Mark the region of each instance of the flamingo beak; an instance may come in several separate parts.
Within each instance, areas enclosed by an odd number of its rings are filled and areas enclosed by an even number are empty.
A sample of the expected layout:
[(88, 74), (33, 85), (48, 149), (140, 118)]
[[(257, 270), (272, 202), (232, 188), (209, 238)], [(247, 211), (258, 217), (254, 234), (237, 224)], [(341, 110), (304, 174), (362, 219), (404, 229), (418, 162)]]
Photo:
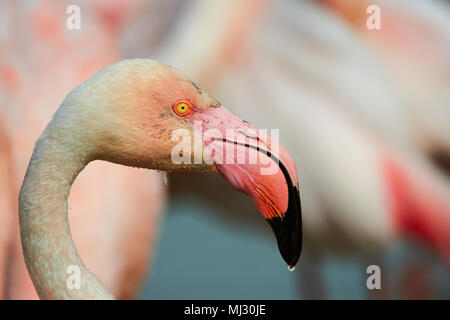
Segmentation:
[(297, 172), (295, 162), (287, 150), (271, 137), (242, 120), (236, 117), (223, 107), (209, 108), (196, 113), (191, 119), (201, 122), (203, 143), (212, 158), (216, 172), (232, 185), (237, 190), (249, 195), (272, 228), (277, 240), (279, 250), (289, 269), (293, 270), (300, 256), (302, 247), (302, 228), (300, 199)]

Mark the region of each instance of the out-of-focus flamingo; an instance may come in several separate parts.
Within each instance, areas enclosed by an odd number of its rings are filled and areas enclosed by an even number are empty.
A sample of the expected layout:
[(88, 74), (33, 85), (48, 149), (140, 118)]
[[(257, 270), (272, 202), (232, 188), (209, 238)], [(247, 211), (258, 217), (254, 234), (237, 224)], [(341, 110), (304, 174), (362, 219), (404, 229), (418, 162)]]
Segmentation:
[[(0, 82), (0, 111), (4, 121), (1, 130), (5, 133), (0, 140), (0, 145), (11, 147), (9, 159), (15, 173), (11, 177), (11, 187), (6, 186), (4, 173), (0, 173), (0, 187), (6, 192), (0, 192), (0, 202), (2, 207), (0, 211), (2, 245), (0, 256), (0, 279), (8, 275), (6, 284), (0, 280), (0, 292), (5, 292), (7, 298), (18, 299), (29, 299), (37, 297), (24, 263), (20, 241), (16, 206), (20, 182), (23, 178), (34, 142), (68, 91), (83, 81), (100, 68), (120, 59), (117, 39), (121, 29), (132, 20), (144, 2), (140, 1), (127, 2), (119, 1), (108, 2), (98, 1), (80, 2), (82, 18), (80, 31), (66, 29), (66, 9), (72, 2), (41, 1), (37, 2), (4, 1), (1, 5), (2, 29), (0, 35)], [(85, 262), (99, 277), (108, 289), (118, 298), (130, 298), (135, 296), (148, 269), (147, 265), (151, 257), (152, 247), (165, 198), (165, 186), (161, 174), (154, 171), (139, 172), (135, 169), (113, 166), (107, 163), (92, 163), (81, 175), (73, 187), (69, 201), (69, 219), (74, 240)], [(8, 157), (2, 148), (2, 165)], [(13, 209), (4, 208), (5, 204), (12, 201)], [(9, 263), (6, 269), (3, 260), (7, 254)], [(3, 243), (9, 243), (9, 251), (5, 250)], [(11, 175), (9, 168), (5, 174)]]
[[(448, 112), (428, 101), (424, 116), (411, 116), (409, 92), (441, 99), (448, 93), (439, 86), (430, 91), (428, 86), (402, 87), (401, 80), (390, 74), (390, 64), (386, 65), (357, 37), (352, 29), (318, 3), (290, 1), (249, 1), (218, 3), (199, 1), (182, 17), (177, 17), (179, 24), (177, 29), (171, 33), (170, 40), (157, 51), (161, 59), (189, 72), (196, 79), (209, 85), (208, 90), (215, 93), (245, 117), (251, 117), (261, 127), (275, 126), (281, 129), (281, 139), (292, 151), (299, 163), (302, 179), (305, 219), (305, 240), (318, 255), (334, 251), (370, 254), (390, 246), (400, 238), (411, 236), (425, 243), (449, 263), (450, 251), (450, 187), (442, 174), (426, 159), (424, 150), (449, 143), (448, 126), (442, 126)], [(430, 115), (442, 124), (438, 126), (427, 126), (429, 134), (424, 137), (416, 121), (431, 119)], [(445, 66), (449, 59), (431, 59), (436, 65)], [(434, 33), (427, 28), (433, 21), (425, 19), (424, 30)], [(403, 59), (404, 50), (398, 50), (397, 59)], [(366, 7), (360, 7), (362, 16), (367, 18)], [(441, 72), (437, 68), (430, 71), (430, 76)], [(409, 72), (415, 72), (415, 65), (409, 65)], [(210, 32), (209, 25), (214, 25), (216, 32)], [(380, 41), (386, 38), (378, 35)]]
[[(152, 169), (185, 171), (194, 170), (215, 171), (238, 190), (250, 195), (274, 231), (282, 257), (290, 268), (294, 267), (300, 256), (302, 242), (301, 237), (301, 215), (296, 166), (289, 154), (278, 142), (262, 136), (257, 139), (247, 135), (258, 135), (256, 128), (234, 116), (198, 86), (177, 70), (152, 60), (134, 59), (119, 62), (101, 70), (69, 94), (37, 141), (21, 188), (19, 200), (19, 217), (22, 242), (26, 264), (40, 298), (98, 298), (103, 299), (112, 297), (96, 276), (84, 265), (76, 249), (71, 236), (67, 214), (67, 200), (72, 183), (88, 163), (95, 160), (103, 160), (124, 165)], [(195, 154), (199, 151), (203, 161), (174, 162), (173, 153), (178, 143), (173, 138), (174, 130), (183, 130), (191, 140), (199, 121), (202, 125), (202, 143), (191, 149), (177, 151), (187, 152), (190, 160), (194, 160)], [(256, 163), (230, 161), (235, 154), (244, 154), (261, 147), (270, 153), (260, 153)], [(79, 267), (79, 288), (67, 287), (67, 266)], [(266, 173), (269, 160), (274, 170)], [(203, 156), (203, 146), (212, 151)], [(230, 129), (237, 130), (232, 138), (228, 133)]]
[[(409, 128), (410, 139), (415, 147), (432, 159), (443, 165), (450, 166), (450, 127), (447, 122), (450, 117), (450, 110), (448, 106), (450, 99), (450, 84), (448, 78), (450, 70), (450, 61), (449, 57), (450, 47), (450, 7), (448, 3), (437, 1), (418, 0), (414, 1), (388, 1), (384, 0), (364, 1), (321, 0), (317, 1), (340, 16), (357, 33), (360, 38), (388, 69), (405, 103), (402, 105)], [(381, 17), (379, 30), (369, 30), (366, 25), (368, 15), (365, 10), (371, 5), (379, 5)]]
[(13, 193), (15, 189), (13, 185), (13, 168), (11, 154), (11, 149), (6, 134), (3, 129), (3, 122), (0, 116), (0, 198), (0, 299), (4, 299), (6, 296), (6, 286), (8, 281), (6, 272), (1, 272), (1, 270), (7, 270), (9, 265), (12, 251), (12, 237), (13, 225), (14, 205), (15, 203)]

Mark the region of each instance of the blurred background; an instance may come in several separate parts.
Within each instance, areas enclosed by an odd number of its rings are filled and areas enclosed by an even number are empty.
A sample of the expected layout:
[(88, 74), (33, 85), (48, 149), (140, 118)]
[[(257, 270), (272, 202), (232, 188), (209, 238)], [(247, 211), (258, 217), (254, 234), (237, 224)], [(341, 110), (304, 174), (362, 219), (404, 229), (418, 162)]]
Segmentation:
[[(89, 165), (74, 184), (69, 201), (69, 216), (74, 240), (85, 263), (118, 298), (167, 299), (450, 299), (450, 3), (445, 0), (236, 0), (62, 1), (42, 0), (2, 1), (0, 5), (0, 298), (37, 298), (23, 262), (17, 220), (17, 194), (36, 140), (68, 92), (107, 65), (126, 58), (151, 58), (174, 66), (192, 78), (233, 113), (260, 128), (280, 128), (280, 140), (297, 162), (303, 211), (304, 251), (295, 271), (289, 273), (278, 252), (274, 236), (249, 197), (237, 193), (218, 176), (207, 174), (165, 174), (96, 162)], [(381, 289), (369, 290), (366, 284), (369, 265), (381, 267)]]

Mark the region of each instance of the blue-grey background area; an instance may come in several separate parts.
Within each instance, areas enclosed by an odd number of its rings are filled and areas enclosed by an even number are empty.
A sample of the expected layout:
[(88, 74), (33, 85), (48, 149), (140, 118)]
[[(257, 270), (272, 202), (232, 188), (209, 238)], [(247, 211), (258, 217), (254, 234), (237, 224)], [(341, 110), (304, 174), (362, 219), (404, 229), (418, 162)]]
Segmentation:
[[(439, 260), (424, 249), (406, 242), (400, 243), (378, 256), (364, 258), (353, 256), (324, 258), (320, 264), (309, 264), (311, 258), (306, 247), (294, 273), (289, 271), (279, 253), (274, 236), (270, 228), (248, 197), (220, 184), (216, 185), (216, 179), (199, 182), (185, 182), (196, 178), (176, 179), (167, 206), (148, 276), (141, 289), (140, 299), (298, 299), (307, 298), (352, 299), (385, 298), (391, 299), (406, 298), (431, 298), (450, 299), (450, 278), (448, 270)], [(372, 263), (380, 265), (382, 274), (382, 291), (369, 291), (366, 286), (366, 267)], [(309, 276), (312, 268), (320, 274), (321, 281)], [(219, 193), (218, 199), (226, 199), (220, 203), (208, 196), (208, 187), (211, 195)], [(305, 293), (305, 278), (309, 283)], [(320, 295), (312, 293), (319, 288)], [(201, 185), (205, 188), (199, 191)]]
[[(298, 272), (302, 272), (302, 264), (293, 272), (289, 272), (280, 256), (269, 227), (266, 234), (244, 226), (227, 225), (210, 213), (211, 207), (204, 203), (192, 203), (180, 199), (171, 203), (164, 221), (157, 247), (153, 265), (139, 298), (145, 299), (303, 299), (299, 285), (300, 281)], [(365, 286), (366, 277), (364, 264), (360, 260), (328, 258), (320, 268), (325, 282), (326, 297), (333, 299), (366, 299), (369, 293)], [(447, 272), (437, 263), (434, 275), (442, 280), (439, 296), (448, 299), (450, 295), (450, 281)], [(390, 251), (385, 258), (395, 267), (396, 261), (408, 255), (403, 246)], [(403, 297), (398, 292), (397, 297)]]
[[(211, 208), (205, 203), (192, 203), (180, 200), (172, 202), (164, 222), (152, 270), (142, 293), (142, 298), (151, 299), (293, 299), (298, 298), (297, 293), (296, 276), (294, 272), (289, 272), (278, 252), (275, 241), (259, 232), (243, 226), (225, 225), (218, 219), (210, 214)], [(267, 232), (271, 232), (268, 226)]]

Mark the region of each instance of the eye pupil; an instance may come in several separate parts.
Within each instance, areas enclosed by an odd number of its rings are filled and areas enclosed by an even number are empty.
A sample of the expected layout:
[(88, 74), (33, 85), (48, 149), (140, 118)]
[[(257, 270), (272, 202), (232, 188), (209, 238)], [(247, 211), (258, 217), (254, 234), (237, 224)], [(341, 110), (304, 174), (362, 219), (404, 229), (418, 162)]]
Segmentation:
[(177, 107), (179, 107), (180, 112), (184, 112), (187, 111), (188, 108), (186, 104), (181, 104)]

